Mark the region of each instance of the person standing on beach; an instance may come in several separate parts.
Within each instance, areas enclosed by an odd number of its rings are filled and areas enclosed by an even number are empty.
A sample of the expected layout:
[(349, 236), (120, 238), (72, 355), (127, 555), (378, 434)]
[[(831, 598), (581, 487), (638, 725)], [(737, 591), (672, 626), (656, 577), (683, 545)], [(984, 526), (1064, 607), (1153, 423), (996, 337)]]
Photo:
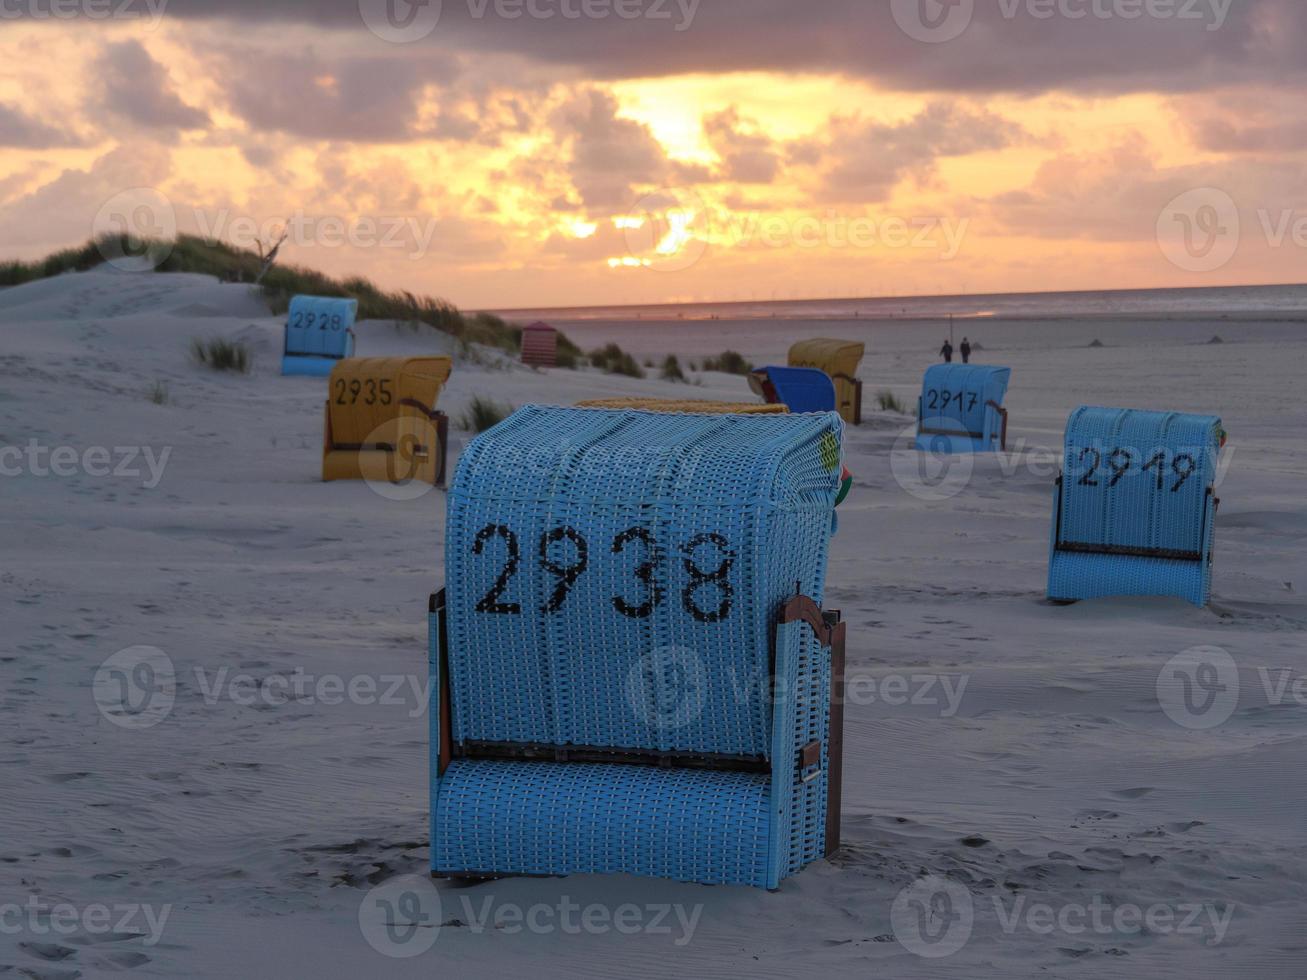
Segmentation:
[(968, 338), (965, 336), (960, 346), (960, 351), (963, 363), (968, 365), (972, 349), (972, 348)]
[(946, 363), (952, 363), (953, 355), (953, 348), (951, 342), (947, 339), (946, 339), (940, 353)]

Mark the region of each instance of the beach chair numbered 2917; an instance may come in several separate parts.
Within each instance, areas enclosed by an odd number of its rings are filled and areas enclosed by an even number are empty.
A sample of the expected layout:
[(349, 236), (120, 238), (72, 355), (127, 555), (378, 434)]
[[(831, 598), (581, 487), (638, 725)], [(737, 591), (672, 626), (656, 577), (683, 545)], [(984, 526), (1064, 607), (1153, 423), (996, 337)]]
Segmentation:
[(447, 500), (446, 589), (431, 600), (432, 874), (456, 877), (621, 873), (771, 888), (838, 845), (843, 623), (820, 605), (841, 469), (841, 423), (837, 415), (703, 415), (527, 407), (475, 439), (462, 454)]

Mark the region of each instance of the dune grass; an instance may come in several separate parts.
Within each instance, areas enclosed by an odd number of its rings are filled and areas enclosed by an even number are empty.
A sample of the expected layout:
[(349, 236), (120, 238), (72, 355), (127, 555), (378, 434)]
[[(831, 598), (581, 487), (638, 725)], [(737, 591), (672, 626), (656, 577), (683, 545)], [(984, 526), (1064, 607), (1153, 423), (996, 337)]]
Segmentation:
[(164, 381), (155, 381), (146, 391), (146, 396), (153, 404), (160, 405), (165, 405), (169, 403), (170, 397), (168, 386)]
[(669, 354), (664, 361), (661, 368), (661, 377), (663, 380), (676, 382), (685, 382), (686, 378), (676, 355)]
[(730, 350), (726, 350), (718, 357), (705, 359), (703, 363), (703, 370), (739, 375), (747, 375), (753, 370), (753, 366), (740, 353)]
[(227, 371), (244, 374), (248, 374), (252, 365), (252, 358), (246, 345), (238, 341), (232, 341), (222, 338), (213, 338), (206, 340), (195, 338), (192, 342), (192, 356), (199, 363), (218, 371)]
[(645, 378), (645, 372), (631, 355), (623, 350), (615, 343), (610, 343), (604, 347), (596, 349), (590, 353), (589, 358), (592, 365), (610, 374), (617, 374), (637, 378)]
[(512, 405), (500, 403), (488, 397), (477, 395), (459, 417), (459, 424), (462, 429), (476, 433), (484, 432), (511, 415), (514, 410)]
[(886, 390), (882, 390), (876, 394), (877, 403), (880, 410), (904, 414), (909, 414), (908, 410), (892, 391)]

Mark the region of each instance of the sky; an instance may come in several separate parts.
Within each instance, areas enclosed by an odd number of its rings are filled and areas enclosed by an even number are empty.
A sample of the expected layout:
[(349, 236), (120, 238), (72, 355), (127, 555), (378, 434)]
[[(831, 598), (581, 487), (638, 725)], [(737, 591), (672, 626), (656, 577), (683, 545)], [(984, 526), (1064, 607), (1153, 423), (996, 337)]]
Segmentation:
[(471, 309), (1307, 282), (1307, 3), (1297, 0), (425, 0), (0, 0), (0, 260), (37, 257), (104, 231), (199, 234), (248, 246), (288, 234), (283, 260), (444, 298)]

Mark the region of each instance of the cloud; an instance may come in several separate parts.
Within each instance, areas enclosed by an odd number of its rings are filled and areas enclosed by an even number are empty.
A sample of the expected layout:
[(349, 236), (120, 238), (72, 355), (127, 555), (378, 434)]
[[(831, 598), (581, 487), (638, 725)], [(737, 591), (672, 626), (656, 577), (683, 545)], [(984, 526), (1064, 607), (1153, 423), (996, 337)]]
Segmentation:
[(114, 115), (146, 128), (182, 130), (207, 127), (210, 121), (208, 112), (185, 103), (175, 92), (167, 70), (136, 40), (108, 44), (97, 64), (99, 86), (104, 107)]
[(643, 123), (617, 116), (618, 101), (608, 92), (592, 90), (582, 94), (556, 111), (552, 120), (555, 131), (571, 148), (568, 172), (583, 205), (592, 211), (612, 212), (629, 206), (634, 202), (636, 185), (650, 186), (668, 181), (673, 168), (662, 146)]
[[(564, 17), (559, 2), (539, 0), (534, 7), (554, 16), (543, 19), (522, 12), (514, 19), (498, 16), (493, 0), (486, 4), (445, 3), (437, 28), (412, 50), (514, 54), (539, 63), (577, 69), (595, 78), (633, 78), (682, 73), (762, 70), (846, 73), (900, 89), (961, 92), (1040, 92), (1064, 88), (1103, 92), (1152, 91), (1180, 92), (1219, 87), (1238, 81), (1275, 81), (1307, 71), (1307, 6), (1297, 0), (1160, 0), (1154, 5), (1061, 0), (1056, 4), (1031, 0), (978, 0), (965, 31), (946, 43), (921, 43), (904, 30), (888, 0), (824, 0), (819, 4), (800, 4), (790, 0), (711, 0), (636, 4), (640, 17)], [(170, 0), (168, 18), (225, 19), (245, 26), (257, 22), (294, 23), (336, 29), (364, 49), (400, 51), (366, 32), (357, 0)]]
[(68, 168), (33, 190), (0, 206), (0, 241), (19, 254), (37, 255), (86, 241), (93, 236), (95, 218), (103, 206), (121, 192), (137, 187), (159, 187), (171, 173), (171, 156), (166, 148), (147, 144), (116, 149), (98, 158), (86, 169)]
[(821, 196), (831, 200), (870, 202), (884, 201), (900, 182), (911, 176), (921, 183), (934, 175), (937, 159), (1003, 148), (1025, 135), (1021, 127), (986, 110), (965, 108), (952, 103), (934, 102), (906, 122), (888, 123), (836, 117), (820, 141), (800, 141), (793, 148), (793, 160), (817, 166), (821, 173)]
[(730, 108), (705, 118), (703, 124), (709, 142), (722, 160), (723, 170), (719, 178), (740, 183), (771, 183), (780, 171), (781, 161), (777, 148), (773, 140), (751, 123), (746, 126), (735, 107)]
[(76, 137), (65, 131), (48, 125), (5, 103), (0, 103), (0, 147), (31, 149), (41, 149), (76, 145), (80, 142)]

